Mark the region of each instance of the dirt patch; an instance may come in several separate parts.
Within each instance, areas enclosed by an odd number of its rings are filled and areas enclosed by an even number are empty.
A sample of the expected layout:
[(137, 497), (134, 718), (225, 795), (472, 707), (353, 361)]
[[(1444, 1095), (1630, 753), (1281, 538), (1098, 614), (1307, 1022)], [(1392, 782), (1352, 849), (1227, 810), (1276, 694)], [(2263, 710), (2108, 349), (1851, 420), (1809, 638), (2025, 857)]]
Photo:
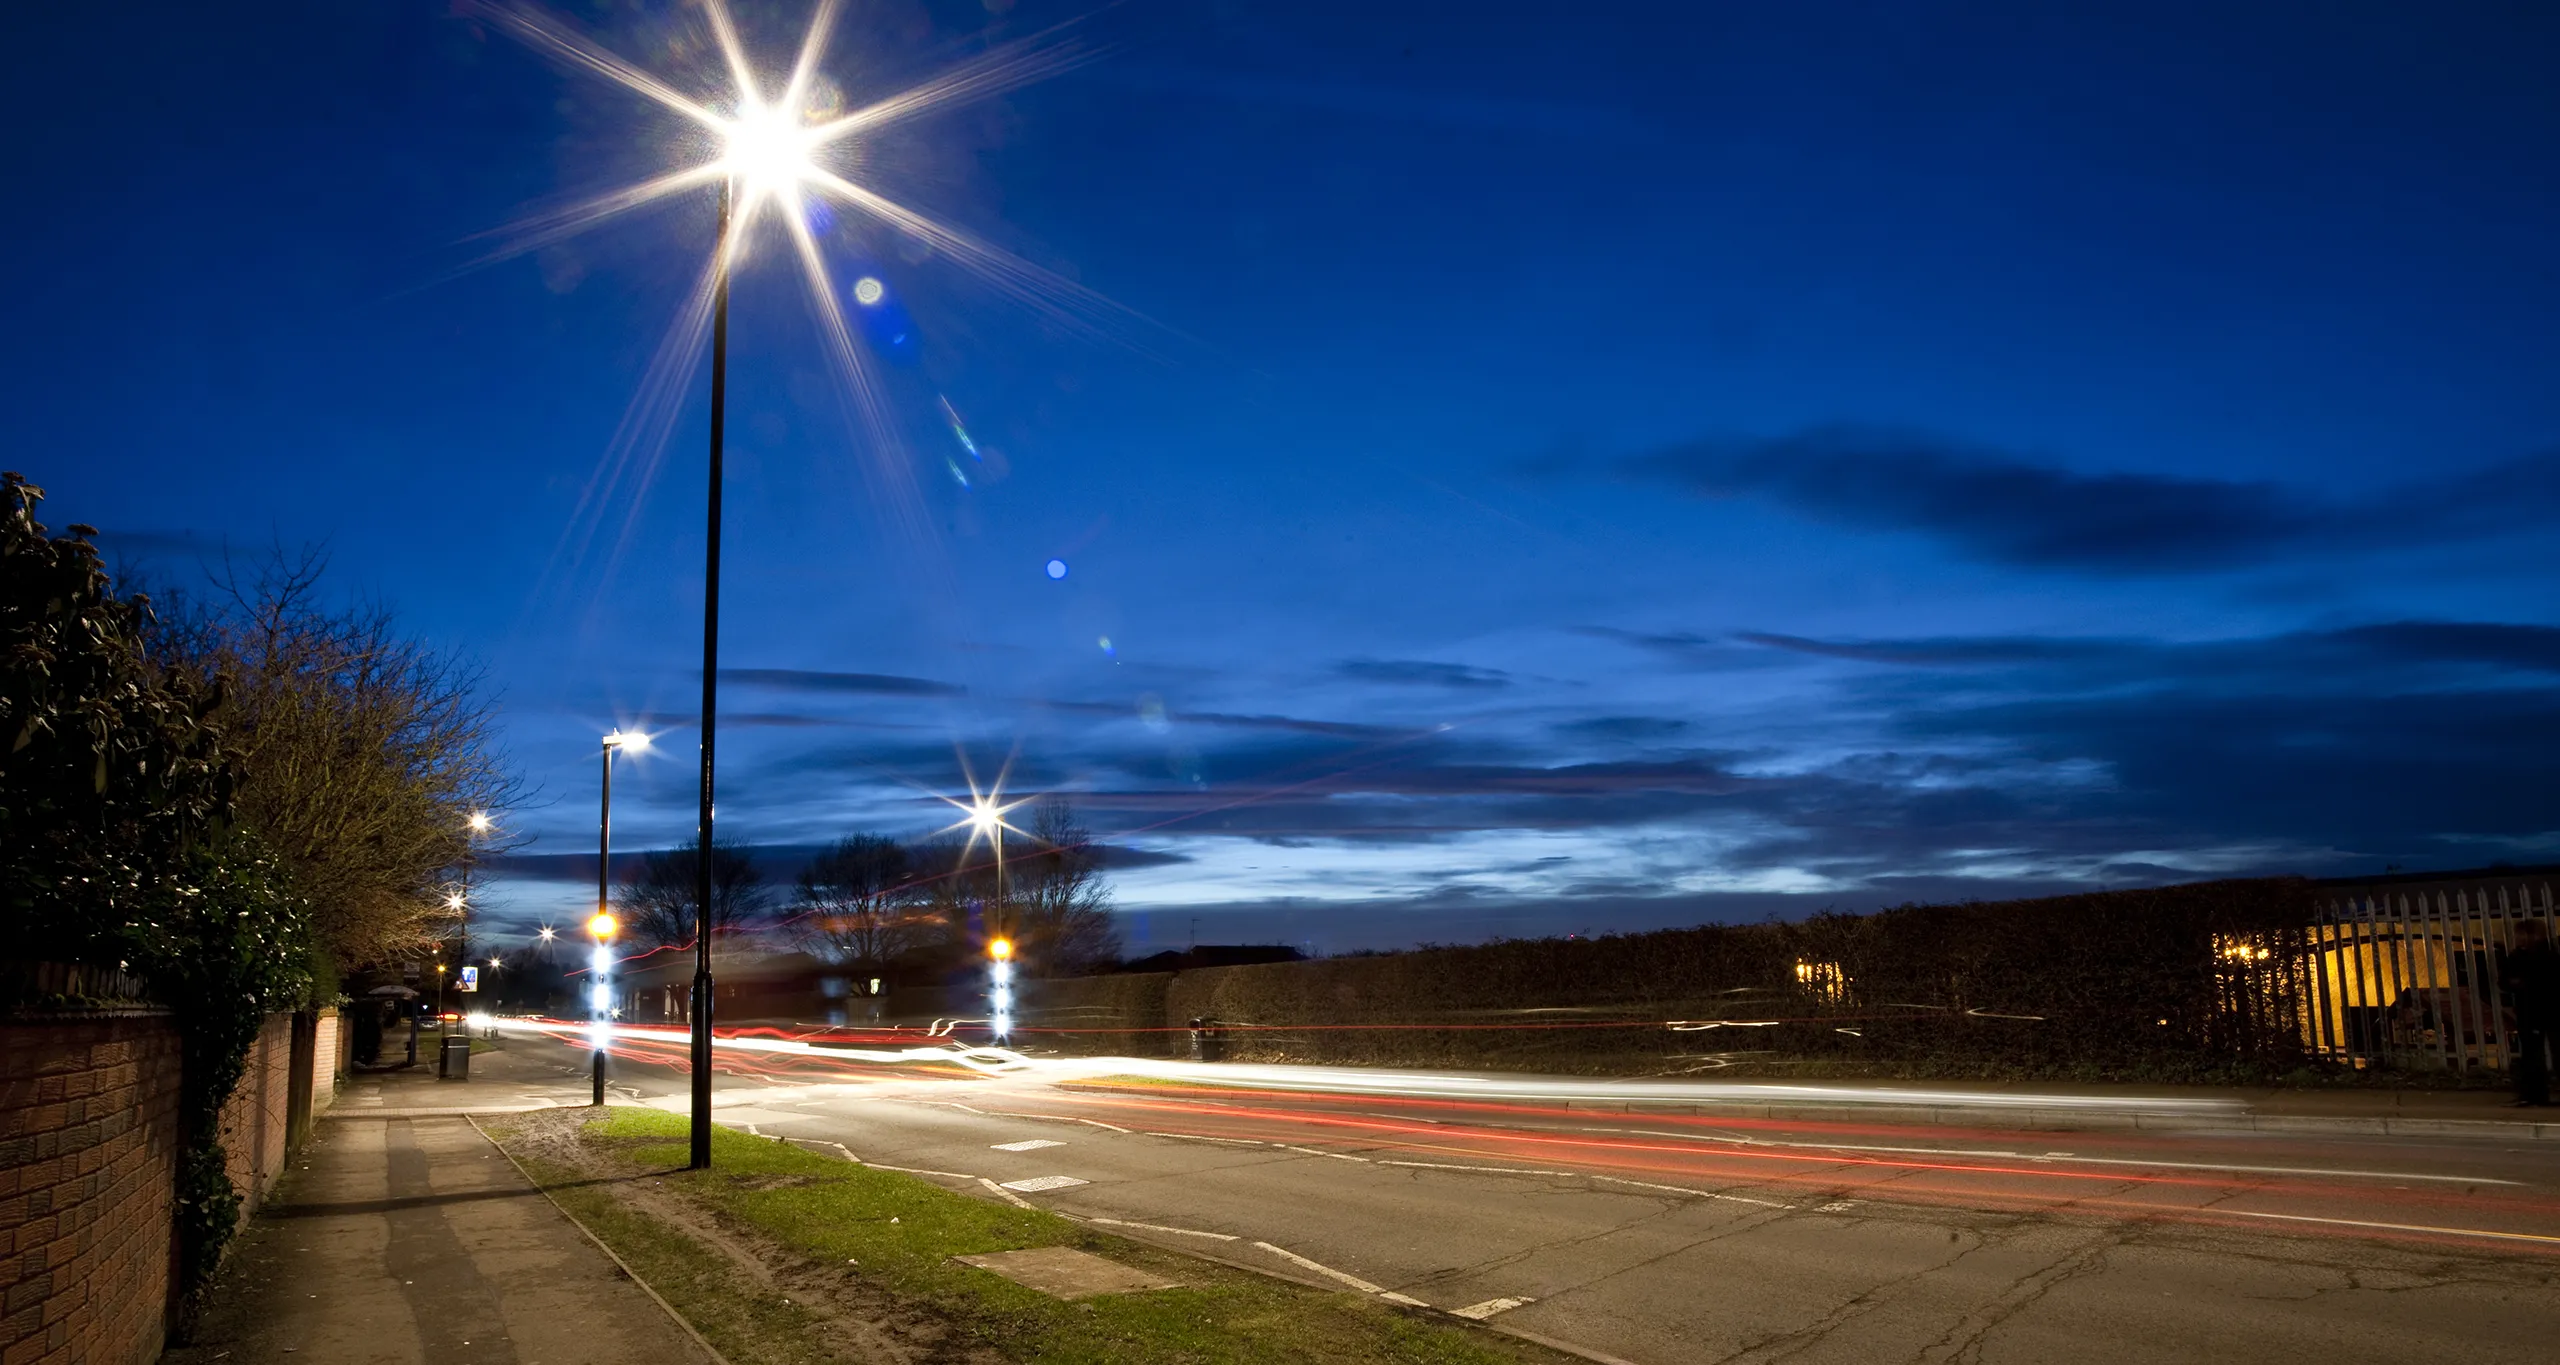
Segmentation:
[[(665, 1189), (663, 1180), (675, 1171), (645, 1165), (618, 1155), (652, 1140), (580, 1138), (579, 1131), (591, 1116), (587, 1111), (570, 1109), (516, 1116), (488, 1126), (520, 1160), (568, 1173), (571, 1179), (588, 1182), (651, 1219), (674, 1228), (720, 1257), (729, 1273), (760, 1294), (776, 1297), (822, 1320), (830, 1346), (842, 1359), (884, 1365), (1000, 1365), (1009, 1358), (988, 1344), (970, 1337), (931, 1309), (865, 1280), (859, 1265), (822, 1265), (722, 1214)], [(757, 1177), (756, 1187), (806, 1185), (808, 1177)]]

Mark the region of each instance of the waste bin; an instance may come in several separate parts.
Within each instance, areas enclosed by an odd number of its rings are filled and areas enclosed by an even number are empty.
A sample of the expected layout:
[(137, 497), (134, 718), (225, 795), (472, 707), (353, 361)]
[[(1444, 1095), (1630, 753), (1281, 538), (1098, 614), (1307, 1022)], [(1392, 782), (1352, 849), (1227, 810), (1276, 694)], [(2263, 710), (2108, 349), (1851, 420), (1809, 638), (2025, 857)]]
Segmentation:
[(1190, 1021), (1190, 1045), (1191, 1059), (1197, 1062), (1216, 1062), (1223, 1059), (1224, 1042), (1222, 1032), (1215, 1019), (1195, 1018)]
[(439, 1054), (439, 1080), (468, 1081), (471, 1041), (467, 1033), (443, 1034)]

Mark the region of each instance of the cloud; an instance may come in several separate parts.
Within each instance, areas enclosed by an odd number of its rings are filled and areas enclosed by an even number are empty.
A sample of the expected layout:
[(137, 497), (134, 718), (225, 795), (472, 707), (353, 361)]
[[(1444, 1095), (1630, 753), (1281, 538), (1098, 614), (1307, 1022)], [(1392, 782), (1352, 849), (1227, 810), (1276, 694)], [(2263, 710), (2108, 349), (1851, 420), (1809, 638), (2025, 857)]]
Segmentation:
[(959, 696), (967, 693), (966, 687), (936, 680), (895, 675), (787, 669), (723, 668), (719, 675), (723, 682), (788, 691), (818, 693), (912, 696)]
[(1624, 461), (1625, 474), (1711, 497), (1761, 496), (1820, 520), (1862, 529), (1911, 531), (1937, 537), (1972, 557), (2002, 564), (2120, 574), (2201, 572), (2245, 568), (2301, 552), (2350, 553), (2427, 538), (2521, 526), (2526, 515), (2560, 506), (2560, 451), (2354, 500), (2275, 483), (2136, 473), (2083, 474), (2008, 452), (1903, 429), (1834, 425), (1773, 439), (1693, 442)]
[(1511, 677), (1502, 671), (1444, 662), (1399, 660), (1352, 659), (1341, 662), (1335, 669), (1341, 675), (1361, 681), (1402, 685), (1419, 685), (1466, 689), (1495, 689), (1511, 686)]
[(1554, 727), (1557, 733), (1574, 738), (1637, 742), (1668, 739), (1689, 729), (1690, 721), (1670, 717), (1639, 716), (1608, 716), (1561, 723)]

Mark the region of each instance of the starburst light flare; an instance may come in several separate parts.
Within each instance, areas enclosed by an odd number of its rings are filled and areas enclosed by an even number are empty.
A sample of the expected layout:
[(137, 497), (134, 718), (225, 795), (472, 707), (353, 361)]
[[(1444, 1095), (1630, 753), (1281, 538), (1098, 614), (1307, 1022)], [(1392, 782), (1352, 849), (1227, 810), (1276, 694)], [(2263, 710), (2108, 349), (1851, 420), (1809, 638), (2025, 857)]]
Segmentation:
[(872, 485), (889, 515), (919, 536), (927, 521), (881, 386), (857, 341), (862, 330), (850, 315), (882, 299), (838, 288), (820, 241), (830, 204), (900, 240), (914, 242), (1057, 327), (1126, 340), (1155, 325), (1095, 292), (902, 204), (863, 179), (863, 141), (893, 125), (1058, 74), (1101, 55), (1068, 35), (1071, 23), (988, 49), (915, 86), (857, 105), (821, 72), (841, 0), (817, 0), (786, 75), (759, 74), (725, 0), (691, 0), (710, 42), (669, 46), (717, 56), (663, 76), (619, 55), (529, 0), (461, 0), (467, 10), (580, 73), (602, 77), (674, 114), (679, 132), (666, 143), (673, 165), (602, 193), (545, 208), (493, 234), (499, 244), (465, 270), (547, 246), (603, 224), (717, 185), (725, 191), (721, 242), (678, 307), (670, 329), (554, 551), (552, 569), (586, 560), (601, 526), (594, 512), (620, 501), (630, 508), (618, 535), (610, 537), (607, 571), (624, 556), (639, 520), (640, 496), (654, 484), (688, 381), (709, 333), (717, 290), (733, 266), (760, 257), (755, 245), (771, 219), (797, 258), (847, 417), (865, 437)]

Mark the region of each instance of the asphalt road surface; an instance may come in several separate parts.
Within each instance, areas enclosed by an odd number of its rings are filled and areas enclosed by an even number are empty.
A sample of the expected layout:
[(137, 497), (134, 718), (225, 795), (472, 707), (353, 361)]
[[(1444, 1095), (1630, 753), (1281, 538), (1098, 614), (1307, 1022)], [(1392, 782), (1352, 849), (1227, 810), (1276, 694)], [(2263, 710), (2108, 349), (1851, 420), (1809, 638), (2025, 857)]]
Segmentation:
[[(1091, 1220), (1136, 1238), (1475, 1317), (1595, 1356), (1653, 1365), (1713, 1362), (2537, 1362), (2560, 1360), (2560, 1144), (2519, 1140), (2213, 1132), (2079, 1132), (1757, 1119), (1710, 1113), (1600, 1112), (1431, 1096), (1222, 1089), (1164, 1077), (1067, 1081), (725, 1054), (716, 1100), (721, 1123)], [(534, 1034), (483, 1060), (472, 1098), (584, 1102), (585, 1053)], [(680, 1046), (616, 1045), (615, 1096), (682, 1110), (687, 1092)]]

